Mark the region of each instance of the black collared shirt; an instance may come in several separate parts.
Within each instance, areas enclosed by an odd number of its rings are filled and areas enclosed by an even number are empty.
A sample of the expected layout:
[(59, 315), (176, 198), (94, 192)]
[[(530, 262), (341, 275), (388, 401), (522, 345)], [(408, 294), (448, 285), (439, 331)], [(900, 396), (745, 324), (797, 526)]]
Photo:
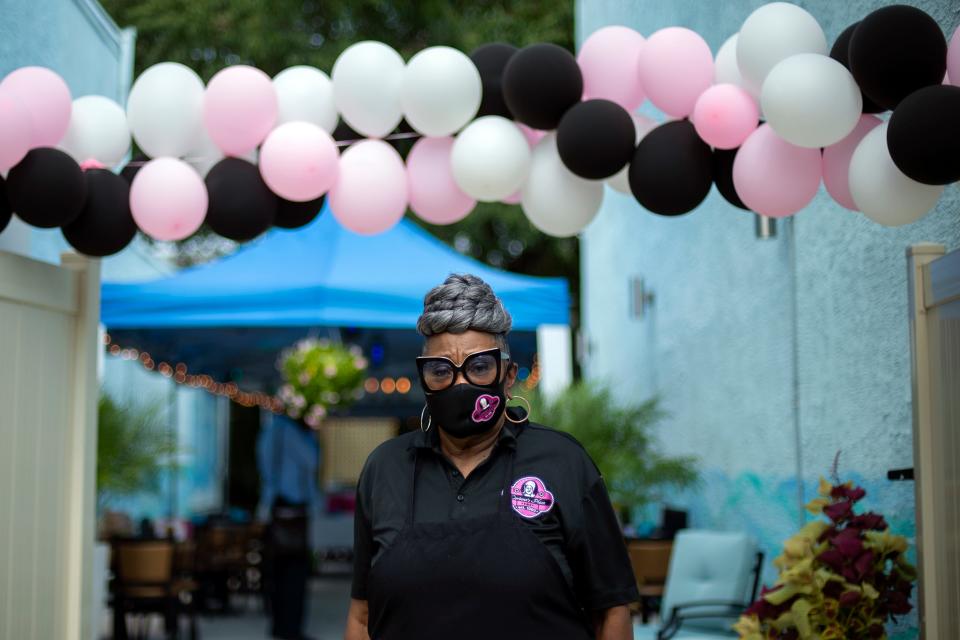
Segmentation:
[[(496, 513), (501, 490), (510, 491), (512, 486), (503, 486), (512, 448), (514, 455), (511, 485), (528, 478), (516, 488), (522, 497), (525, 483), (529, 494), (544, 496), (543, 487), (553, 498), (534, 502), (542, 512), (530, 518), (515, 514), (551, 552), (585, 610), (598, 610), (639, 600), (637, 588), (621, 532), (600, 473), (582, 446), (571, 435), (532, 423), (512, 424), (506, 421), (491, 455), (465, 479), (441, 451), (436, 431), (408, 433), (384, 443), (371, 453), (361, 475), (357, 491), (352, 598), (366, 600), (368, 572), (399, 535), (407, 520), (415, 456), (418, 456), (415, 507), (415, 522), (441, 522)], [(523, 414), (510, 412), (515, 419)]]

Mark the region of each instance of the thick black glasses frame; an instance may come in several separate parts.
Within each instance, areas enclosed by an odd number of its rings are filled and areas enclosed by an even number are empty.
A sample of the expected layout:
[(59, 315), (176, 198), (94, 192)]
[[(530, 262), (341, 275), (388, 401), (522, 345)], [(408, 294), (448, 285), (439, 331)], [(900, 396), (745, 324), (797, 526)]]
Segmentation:
[[(486, 388), (494, 388), (499, 384), (502, 371), (502, 360), (509, 360), (509, 355), (502, 353), (498, 347), (469, 354), (458, 367), (450, 358), (438, 356), (422, 356), (415, 359), (422, 389), (426, 394), (443, 391), (453, 386), (461, 373), (465, 379), (472, 384)], [(497, 369), (493, 384), (481, 385), (472, 381), (466, 371), (466, 366), (470, 360), (481, 355), (494, 355), (496, 362)], [(431, 361), (441, 361), (449, 364), (453, 370), (453, 374), (450, 384), (441, 389), (430, 389), (426, 382), (424, 374), (424, 366)]]

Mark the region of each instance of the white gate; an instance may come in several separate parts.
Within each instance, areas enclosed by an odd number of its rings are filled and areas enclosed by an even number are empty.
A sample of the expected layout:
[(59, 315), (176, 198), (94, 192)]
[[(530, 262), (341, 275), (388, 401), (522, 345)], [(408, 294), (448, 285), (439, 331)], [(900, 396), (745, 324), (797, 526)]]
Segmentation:
[(22, 640), (77, 640), (90, 635), (90, 593), (95, 507), (97, 325), (99, 317), (99, 262), (65, 253), (62, 268), (0, 251), (0, 638)]
[(918, 554), (920, 563), (920, 604), (921, 636), (930, 640), (960, 638), (960, 250), (944, 255), (943, 245), (922, 244), (911, 247), (908, 253), (913, 395), (914, 451), (916, 489)]

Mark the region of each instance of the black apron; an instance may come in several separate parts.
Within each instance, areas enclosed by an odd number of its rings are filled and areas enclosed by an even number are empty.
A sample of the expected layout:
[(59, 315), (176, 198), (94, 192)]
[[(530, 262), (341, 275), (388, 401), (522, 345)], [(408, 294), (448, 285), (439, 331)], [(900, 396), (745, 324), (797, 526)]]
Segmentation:
[(530, 640), (538, 637), (556, 640), (588, 640), (594, 637), (591, 623), (549, 551), (511, 509), (510, 481), (512, 477), (514, 454), (511, 449), (496, 514), (438, 523), (414, 523), (417, 465), (417, 453), (414, 461), (408, 514), (403, 530), (370, 571), (368, 585), (369, 629), (371, 640)]

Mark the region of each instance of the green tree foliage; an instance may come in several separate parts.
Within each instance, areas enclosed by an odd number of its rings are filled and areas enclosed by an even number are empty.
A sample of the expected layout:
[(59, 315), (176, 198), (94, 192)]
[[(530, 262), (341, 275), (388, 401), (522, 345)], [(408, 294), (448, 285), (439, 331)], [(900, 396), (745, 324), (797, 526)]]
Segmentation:
[[(396, 48), (406, 59), (429, 45), (449, 45), (468, 53), (484, 43), (500, 41), (520, 46), (537, 42), (551, 42), (573, 50), (573, 1), (544, 2), (540, 0), (413, 0), (397, 2), (375, 0), (102, 0), (103, 5), (119, 25), (137, 27), (136, 72), (162, 61), (178, 61), (194, 68), (206, 80), (226, 65), (243, 63), (257, 66), (272, 76), (290, 65), (309, 64), (329, 72), (337, 56), (349, 45), (360, 40), (380, 40)], [(565, 276), (570, 280), (574, 301), (579, 299), (578, 245), (576, 239), (555, 239), (544, 235), (530, 225), (518, 206), (483, 202), (463, 222), (443, 227), (426, 226), (430, 231), (462, 252), (497, 267), (533, 275)], [(187, 249), (198, 244), (186, 242)], [(196, 261), (188, 256), (182, 262)]]
[(564, 392), (548, 400), (538, 393), (531, 396), (531, 417), (535, 421), (570, 433), (586, 448), (604, 477), (613, 503), (622, 510), (638, 509), (662, 500), (664, 490), (692, 487), (697, 481), (696, 458), (691, 456), (668, 457), (659, 451), (654, 432), (655, 425), (665, 416), (656, 397), (638, 404), (622, 405), (616, 402), (608, 388), (581, 382), (573, 385)]
[(106, 393), (101, 393), (98, 407), (98, 443), (96, 476), (97, 482), (98, 503), (104, 507), (111, 497), (129, 495), (142, 491), (158, 491), (161, 472), (175, 468), (175, 457), (178, 451), (175, 441), (161, 419), (161, 409), (156, 406), (143, 406), (119, 404)]

